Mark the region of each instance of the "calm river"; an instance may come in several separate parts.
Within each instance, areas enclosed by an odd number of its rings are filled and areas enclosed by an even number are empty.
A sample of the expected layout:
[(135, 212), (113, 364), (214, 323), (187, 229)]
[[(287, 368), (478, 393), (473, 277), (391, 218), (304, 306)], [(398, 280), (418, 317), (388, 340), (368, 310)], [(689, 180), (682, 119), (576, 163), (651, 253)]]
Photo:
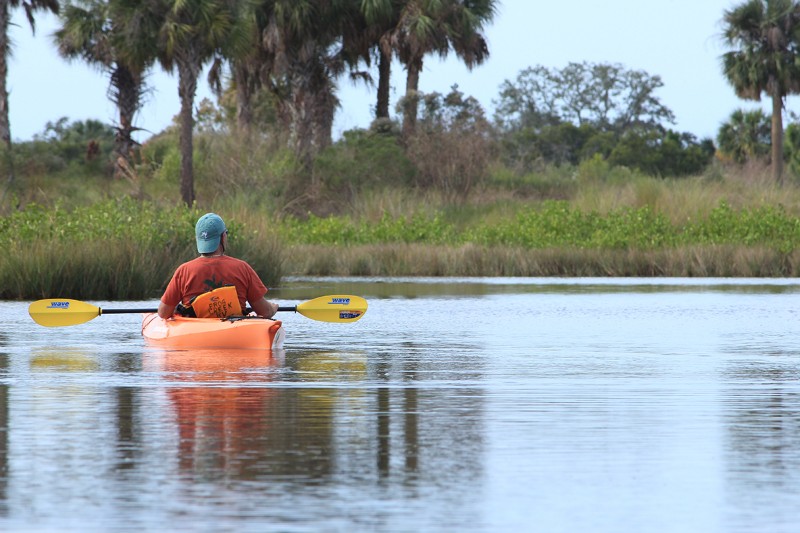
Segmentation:
[[(0, 303), (0, 531), (102, 531), (315, 532), (319, 531), (562, 532), (800, 532), (800, 280), (632, 279), (492, 279), (293, 279), (270, 295), (284, 306), (327, 294), (358, 294), (369, 300), (369, 312), (355, 324), (329, 324), (282, 312), (287, 337), (282, 352), (171, 352), (144, 347), (138, 314), (105, 315), (75, 327), (43, 328), (28, 318), (26, 301)], [(153, 307), (154, 302), (90, 302), (105, 308)]]

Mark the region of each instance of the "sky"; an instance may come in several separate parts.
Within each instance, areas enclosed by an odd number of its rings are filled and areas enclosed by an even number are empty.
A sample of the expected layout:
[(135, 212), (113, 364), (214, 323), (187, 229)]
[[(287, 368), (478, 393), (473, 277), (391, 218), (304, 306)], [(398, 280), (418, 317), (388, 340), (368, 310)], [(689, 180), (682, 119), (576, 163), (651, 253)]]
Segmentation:
[[(486, 28), (490, 54), (488, 61), (470, 71), (454, 57), (443, 60), (427, 57), (420, 82), (420, 91), (447, 93), (453, 85), (480, 102), (491, 118), (502, 82), (515, 79), (522, 69), (538, 65), (560, 70), (571, 62), (616, 63), (629, 70), (642, 70), (661, 79), (664, 85), (655, 94), (677, 117), (673, 129), (694, 134), (699, 138), (715, 138), (720, 125), (737, 109), (771, 108), (766, 100), (760, 103), (738, 99), (722, 75), (720, 57), (726, 50), (721, 38), (723, 13), (744, 0), (573, 0), (565, 3), (548, 0), (500, 0), (496, 17)], [(51, 39), (59, 21), (55, 15), (38, 13), (35, 37), (19, 8), (14, 12), (10, 32), (13, 44), (8, 80), (11, 129), (13, 140), (28, 140), (44, 131), (46, 124), (67, 116), (70, 121), (92, 119), (115, 125), (116, 109), (107, 98), (108, 76), (80, 61), (67, 62), (58, 55)], [(151, 89), (134, 125), (142, 129), (136, 139), (142, 141), (166, 128), (180, 109), (176, 77), (156, 68), (147, 79)], [(374, 112), (375, 88), (343, 78), (338, 82), (341, 105), (334, 123), (334, 137), (352, 128), (369, 126)], [(398, 63), (393, 66), (391, 108), (404, 93), (405, 71)], [(205, 97), (214, 99), (204, 76), (199, 83), (196, 103)], [(797, 96), (788, 98), (787, 110), (798, 112)]]

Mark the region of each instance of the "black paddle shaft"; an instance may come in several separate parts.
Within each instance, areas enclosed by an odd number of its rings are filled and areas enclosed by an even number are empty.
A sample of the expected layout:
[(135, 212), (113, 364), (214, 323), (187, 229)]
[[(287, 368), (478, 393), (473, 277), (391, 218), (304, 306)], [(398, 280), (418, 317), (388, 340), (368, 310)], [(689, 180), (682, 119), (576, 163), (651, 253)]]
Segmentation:
[(146, 313), (153, 313), (157, 312), (157, 309), (147, 308), (141, 309), (101, 309), (99, 314), (123, 314)]
[[(153, 313), (157, 312), (157, 309), (149, 308), (142, 308), (140, 309), (101, 309), (100, 314), (124, 314), (147, 313)], [(278, 309), (279, 312), (297, 312), (297, 306), (280, 306)], [(250, 307), (245, 310), (245, 314), (248, 314), (253, 311)]]

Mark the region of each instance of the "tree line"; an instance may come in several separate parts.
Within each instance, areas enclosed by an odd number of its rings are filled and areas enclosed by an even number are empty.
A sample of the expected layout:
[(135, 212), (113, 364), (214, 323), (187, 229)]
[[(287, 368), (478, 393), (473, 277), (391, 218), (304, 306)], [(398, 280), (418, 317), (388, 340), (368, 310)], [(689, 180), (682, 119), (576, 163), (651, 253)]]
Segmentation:
[[(116, 152), (120, 165), (128, 164), (132, 146), (133, 119), (145, 92), (147, 72), (156, 65), (177, 74), (180, 100), (181, 198), (190, 206), (194, 200), (192, 163), (195, 95), (200, 72), (211, 63), (210, 83), (221, 93), (225, 71), (230, 74), (230, 86), (235, 89), (238, 127), (243, 133), (253, 129), (253, 105), (259, 92), (266, 91), (273, 97), (276, 113), (299, 160), (309, 163), (314, 154), (329, 144), (336, 105), (336, 79), (343, 75), (372, 79), (367, 67), (378, 64), (376, 117), (388, 117), (391, 64), (394, 57), (405, 66), (407, 107), (403, 126), (407, 136), (413, 134), (417, 112), (415, 97), (425, 57), (433, 53), (443, 57), (454, 52), (469, 68), (485, 61), (489, 53), (483, 28), (494, 18), (497, 0), (77, 0), (59, 5), (57, 0), (2, 0), (1, 10), (8, 20), (9, 7), (23, 6), (32, 24), (35, 10), (60, 12), (61, 25), (55, 36), (58, 48), (64, 58), (86, 61), (108, 72), (110, 83), (109, 95), (119, 109)], [(0, 71), (3, 111), (0, 115), (0, 134), (10, 151), (11, 140), (7, 109), (4, 53)], [(7, 19), (4, 35), (7, 50)]]
[[(60, 26), (54, 37), (60, 54), (66, 59), (84, 61), (103, 69), (109, 76), (109, 96), (119, 109), (113, 148), (115, 171), (127, 168), (136, 149), (134, 119), (147, 89), (147, 73), (157, 66), (178, 74), (180, 100), (180, 196), (187, 205), (194, 203), (194, 100), (200, 73), (210, 64), (209, 83), (233, 111), (229, 126), (245, 139), (265, 133), (265, 113), (304, 167), (309, 170), (316, 156), (330, 145), (333, 120), (338, 103), (335, 84), (343, 75), (373, 83), (375, 90), (375, 123), (393, 131), (389, 93), (393, 59), (405, 67), (406, 91), (396, 108), (402, 119), (397, 136), (409, 154), (424, 155), (432, 140), (444, 142), (443, 132), (475, 143), (458, 157), (474, 156), (486, 151), (486, 142), (496, 142), (506, 163), (523, 172), (542, 164), (574, 164), (595, 157), (658, 175), (686, 175), (701, 172), (717, 151), (712, 141), (669, 129), (675, 118), (655, 93), (663, 85), (659, 77), (611, 63), (570, 63), (561, 70), (532, 65), (501, 85), (492, 126), (477, 103), (454, 88), (450, 95), (424, 95), (418, 90), (423, 61), (430, 55), (454, 54), (470, 68), (483, 63), (490, 55), (484, 31), (497, 12), (498, 0), (77, 0), (59, 4), (58, 0), (0, 0), (0, 47), (7, 51), (9, 9), (23, 8), (33, 28), (36, 11), (59, 13)], [(793, 0), (749, 0), (723, 13), (723, 39), (730, 49), (722, 58), (723, 73), (741, 98), (757, 100), (766, 93), (773, 101), (770, 147), (775, 180), (782, 181), (784, 157), (782, 114), (784, 98), (800, 91), (800, 3)], [(733, 160), (763, 155), (763, 136), (756, 142), (738, 134), (758, 131), (739, 127), (742, 117), (735, 112), (717, 135), (721, 150)], [(14, 172), (6, 84), (6, 53), (0, 56), (0, 137), (4, 142), (9, 183), (14, 180)]]

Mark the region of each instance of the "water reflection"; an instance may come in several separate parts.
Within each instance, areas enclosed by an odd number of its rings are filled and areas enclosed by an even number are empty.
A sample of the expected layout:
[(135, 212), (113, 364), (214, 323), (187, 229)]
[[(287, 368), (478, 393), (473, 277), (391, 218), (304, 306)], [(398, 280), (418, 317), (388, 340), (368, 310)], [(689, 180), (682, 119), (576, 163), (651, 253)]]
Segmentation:
[[(165, 523), (179, 530), (228, 531), (528, 531), (796, 531), (800, 488), (800, 342), (795, 331), (798, 283), (790, 280), (587, 280), (474, 280), (345, 282), (299, 281), (279, 290), (279, 298), (290, 301), (324, 293), (354, 293), (376, 298), (364, 320), (345, 328), (287, 315), (287, 352), (173, 352), (148, 350), (138, 336), (138, 317), (104, 317), (78, 328), (41, 331), (25, 325), (9, 331), (0, 360), (0, 530), (57, 529), (68, 516), (77, 532), (87, 523), (98, 529), (158, 531)], [(11, 318), (25, 313), (18, 303), (0, 304)]]
[(723, 397), (726, 457), (729, 499), (737, 504), (733, 506), (734, 514), (740, 514), (747, 504), (773, 505), (777, 501), (798, 501), (800, 494), (800, 395), (796, 385), (798, 379), (797, 352), (782, 350), (767, 343), (761, 347), (761, 353), (739, 349), (731, 350), (737, 357), (729, 362), (723, 372), (726, 384)]
[[(0, 382), (0, 516), (6, 516), (8, 512), (7, 498), (8, 488), (9, 456), (9, 411), (10, 407), (9, 396), (9, 386)], [(6, 354), (0, 354), (0, 375), (6, 375), (9, 367), (9, 356)]]
[(286, 283), (272, 290), (271, 294), (281, 298), (302, 299), (315, 291), (333, 293), (351, 293), (374, 298), (398, 298), (455, 297), (462, 298), (477, 296), (533, 294), (556, 294), (639, 293), (700, 293), (704, 292), (749, 294), (795, 294), (800, 288), (794, 279), (739, 278), (734, 280), (722, 278), (498, 278), (426, 278), (422, 277), (358, 278), (288, 278)]
[(60, 348), (44, 348), (31, 350), (29, 363), (32, 371), (39, 372), (59, 373), (60, 372), (91, 372), (100, 368), (100, 363), (96, 355), (85, 349), (68, 347)]
[(203, 479), (239, 478), (250, 479), (256, 478), (264, 465), (263, 452), (272, 445), (271, 438), (279, 432), (274, 431), (274, 419), (270, 414), (275, 405), (275, 399), (279, 394), (277, 390), (266, 386), (274, 373), (271, 369), (274, 364), (271, 352), (243, 350), (226, 351), (214, 350), (148, 352), (144, 354), (144, 370), (159, 372), (168, 383), (166, 391), (174, 416), (178, 439), (178, 463), (181, 471)]
[[(408, 484), (420, 479), (421, 460), (426, 460), (427, 471), (421, 476), (442, 483), (462, 482), (480, 471), (471, 459), (481, 445), (481, 394), (475, 390), (465, 402), (462, 390), (451, 415), (422, 417), (425, 407), (441, 409), (439, 404), (452, 394), (452, 390), (429, 390), (421, 400), (417, 363), (410, 359), (399, 365), (385, 358), (373, 364), (364, 354), (309, 350), (294, 352), (285, 357), (274, 357), (270, 352), (235, 351), (145, 352), (144, 371), (158, 373), (163, 381), (178, 438), (176, 449), (180, 471), (193, 480), (266, 481), (329, 483), (346, 479), (377, 482), (398, 476)], [(402, 372), (402, 382), (396, 382), (394, 372)]]

